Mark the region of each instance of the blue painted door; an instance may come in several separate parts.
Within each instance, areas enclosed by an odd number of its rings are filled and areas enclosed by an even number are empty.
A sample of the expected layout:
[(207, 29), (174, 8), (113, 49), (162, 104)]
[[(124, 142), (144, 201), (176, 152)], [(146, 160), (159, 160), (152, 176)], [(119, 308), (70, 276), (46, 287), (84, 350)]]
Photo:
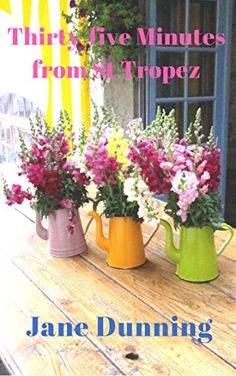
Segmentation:
[(149, 77), (146, 82), (146, 123), (150, 122), (155, 116), (158, 104), (167, 110), (175, 108), (177, 121), (181, 135), (185, 132), (190, 122), (194, 120), (195, 111), (201, 106), (204, 130), (207, 135), (213, 124), (215, 135), (218, 139), (218, 144), (222, 151), (222, 156), (221, 160), (222, 168), (221, 191), (223, 203), (225, 198), (227, 147), (229, 94), (230, 60), (231, 33), (233, 6), (233, 0), (149, 0), (147, 3), (148, 27), (161, 28), (163, 33), (187, 33), (197, 29), (202, 33), (223, 33), (227, 42), (222, 46), (211, 45), (213, 46), (153, 46), (148, 49), (148, 66), (199, 66), (201, 77), (197, 79), (190, 79), (187, 73), (184, 79), (173, 78), (168, 85), (163, 85), (160, 79), (153, 79)]

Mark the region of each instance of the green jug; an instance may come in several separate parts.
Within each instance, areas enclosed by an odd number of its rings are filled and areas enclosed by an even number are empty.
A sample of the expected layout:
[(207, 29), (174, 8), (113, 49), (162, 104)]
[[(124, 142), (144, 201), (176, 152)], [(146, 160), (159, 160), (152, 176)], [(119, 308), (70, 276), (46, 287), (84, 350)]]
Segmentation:
[(187, 227), (181, 226), (180, 231), (180, 235), (179, 250), (175, 247), (173, 239), (173, 233), (171, 225), (165, 220), (161, 219), (160, 224), (165, 228), (166, 234), (166, 243), (165, 245), (167, 256), (178, 265), (176, 273), (181, 279), (191, 282), (206, 282), (215, 279), (219, 274), (218, 264), (217, 259), (222, 253), (233, 238), (234, 232), (232, 227), (225, 223), (221, 225), (222, 230), (229, 230), (229, 236), (221, 247), (217, 253), (214, 240), (214, 229), (208, 226), (200, 228), (196, 227)]

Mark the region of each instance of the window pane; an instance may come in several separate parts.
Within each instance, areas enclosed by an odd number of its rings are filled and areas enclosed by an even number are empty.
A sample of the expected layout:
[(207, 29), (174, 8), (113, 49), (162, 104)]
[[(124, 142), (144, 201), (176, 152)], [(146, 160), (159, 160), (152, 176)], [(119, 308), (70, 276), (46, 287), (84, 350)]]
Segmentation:
[(9, 127), (6, 131), (6, 140), (7, 144), (11, 144), (11, 133)]
[(164, 110), (168, 113), (173, 109), (175, 109), (175, 113), (176, 123), (178, 127), (181, 138), (183, 135), (183, 131), (184, 117), (183, 119), (184, 113), (184, 104), (182, 103), (160, 103), (162, 104), (157, 104), (157, 108), (159, 105), (161, 109), (166, 109)]
[(210, 33), (215, 34), (216, 32), (216, 21), (217, 5), (215, 1), (208, 1), (192, 0), (190, 3), (190, 27), (189, 31), (192, 31), (196, 29), (199, 29), (201, 33)]
[(2, 113), (7, 114), (9, 109), (9, 105), (10, 101), (9, 100), (9, 96), (5, 95), (1, 97), (0, 100), (0, 113)]
[(214, 96), (214, 88), (215, 66), (215, 53), (207, 53), (201, 52), (199, 53), (190, 53), (189, 60), (189, 66), (200, 66), (200, 79), (189, 79), (189, 96)]
[(203, 131), (207, 138), (209, 134), (210, 130), (213, 125), (213, 109), (214, 107), (213, 102), (203, 102), (199, 103), (193, 103), (189, 105), (188, 112), (188, 125), (192, 122), (193, 124), (195, 117), (196, 111), (197, 111), (199, 107), (201, 107), (202, 115), (202, 121)]
[(20, 97), (18, 98), (19, 114), (20, 117), (24, 117), (25, 115), (25, 105), (24, 98)]
[(166, 32), (172, 32), (177, 33), (186, 31), (185, 30), (185, 1), (183, 0), (158, 0), (157, 2), (156, 0), (157, 8), (157, 27), (162, 27), (163, 31)]
[(0, 122), (0, 141), (5, 141), (5, 133), (3, 124)]
[(33, 109), (33, 103), (28, 100), (25, 100), (25, 101), (26, 117), (30, 117)]
[[(176, 77), (172, 79), (171, 79), (169, 84), (163, 84), (161, 79), (157, 79), (156, 82), (156, 97), (160, 98), (163, 97), (183, 97), (184, 95), (184, 79), (177, 78)], [(172, 66), (176, 68), (184, 65), (184, 54), (182, 53), (174, 53), (162, 52), (158, 52), (157, 55), (157, 66), (161, 67), (166, 66)]]
[(17, 97), (13, 97), (12, 106), (12, 114), (13, 116), (17, 116), (19, 113), (18, 102)]

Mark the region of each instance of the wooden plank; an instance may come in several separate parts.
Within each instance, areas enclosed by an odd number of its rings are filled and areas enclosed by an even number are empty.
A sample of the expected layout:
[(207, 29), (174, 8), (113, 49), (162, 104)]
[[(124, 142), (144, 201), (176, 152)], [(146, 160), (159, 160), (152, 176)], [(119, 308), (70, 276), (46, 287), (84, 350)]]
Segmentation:
[[(233, 240), (230, 246), (224, 251), (223, 258), (226, 257), (235, 261), (236, 261), (236, 230), (235, 235)], [(152, 243), (158, 247), (155, 248), (159, 248), (161, 246), (162, 249), (164, 249), (164, 243), (165, 235), (164, 230), (160, 225), (157, 235), (153, 238)], [(228, 233), (224, 231), (216, 231), (216, 246), (218, 250), (222, 245)], [(164, 206), (165, 206), (164, 202), (159, 200), (159, 216), (171, 222), (171, 218), (165, 214), (164, 210)], [(91, 210), (91, 203), (81, 208), (80, 211), (84, 216)], [(150, 226), (146, 224), (142, 226), (144, 237), (148, 235), (151, 231)], [(92, 184), (89, 188), (89, 193), (91, 197), (95, 197), (96, 193), (96, 187)], [(178, 244), (178, 231), (173, 230), (176, 244)], [(102, 205), (99, 205), (100, 211), (102, 211)]]
[[(235, 323), (236, 301), (215, 288), (209, 284), (197, 284), (185, 282), (176, 277), (175, 272), (176, 267), (153, 253), (147, 252), (148, 261), (142, 268), (131, 270), (126, 272), (110, 268), (106, 265), (106, 255), (97, 249), (92, 228), (89, 234), (91, 252), (81, 257), (87, 260), (107, 274), (114, 280), (157, 311), (161, 311), (169, 319), (175, 312), (182, 321), (194, 321), (213, 319), (214, 323), (212, 327), (213, 341), (205, 346), (218, 354), (236, 367), (236, 348), (235, 333), (236, 327)], [(223, 280), (225, 274), (221, 274), (218, 284)], [(233, 261), (231, 267), (234, 268), (234, 275), (236, 274), (235, 265)], [(230, 289), (232, 295), (235, 295), (235, 290)], [(231, 274), (227, 278), (228, 285)]]
[(26, 337), (26, 330), (30, 329), (30, 316), (39, 316), (43, 321), (56, 322), (68, 322), (68, 320), (43, 294), (40, 290), (13, 265), (8, 262), (1, 265), (1, 275), (0, 282), (2, 287), (0, 293), (1, 310), (0, 333), (0, 354), (13, 374), (26, 376), (39, 375), (47, 376), (72, 375), (76, 376), (81, 375), (97, 374), (104, 375), (119, 375), (121, 374), (117, 368), (110, 363), (86, 337), (77, 338), (73, 339), (69, 337)]
[[(210, 284), (221, 290), (223, 292), (231, 297), (236, 298), (236, 275), (235, 271), (236, 265), (232, 259), (232, 255), (236, 253), (235, 245), (236, 241), (236, 235), (233, 241), (233, 245), (229, 246), (229, 253), (230, 257), (220, 257), (219, 260), (220, 276), (216, 280), (211, 282)], [(158, 231), (157, 235), (153, 238), (146, 251), (147, 256), (148, 258), (150, 252), (157, 256), (156, 262), (159, 263), (158, 257), (161, 257), (164, 261), (174, 265), (172, 261), (167, 258), (164, 251), (165, 242), (164, 238), (165, 236), (164, 231), (161, 227)], [(11, 233), (11, 227), (15, 228), (18, 226), (19, 220), (15, 215), (10, 215), (11, 220), (9, 223), (8, 230), (9, 228)], [(28, 207), (25, 207), (23, 213), (25, 215), (29, 217), (34, 221), (34, 211)], [(5, 218), (9, 218), (9, 213), (15, 213), (13, 211), (5, 206), (0, 209)], [(150, 232), (150, 226), (146, 225), (143, 225), (144, 238), (146, 238)], [(81, 218), (85, 226), (88, 220), (88, 216), (82, 214)], [(95, 246), (94, 237), (94, 226), (93, 230), (89, 232), (89, 237), (93, 237), (93, 246)], [(105, 219), (104, 224), (105, 232), (108, 227), (108, 221)], [(18, 249), (11, 248), (13, 253), (18, 252)], [(175, 241), (178, 245), (178, 237), (179, 236), (175, 235)], [(5, 236), (10, 237), (7, 230), (4, 233)], [(29, 236), (33, 236), (33, 233), (29, 233)], [(82, 213), (87, 213), (87, 211), (82, 211)], [(173, 269), (173, 274), (175, 270), (175, 265)], [(218, 239), (218, 235), (222, 233), (218, 232), (217, 237)], [(223, 240), (218, 241), (221, 243)], [(23, 232), (23, 238), (25, 235)], [(9, 254), (9, 248), (8, 251)]]
[[(229, 247), (229, 256), (220, 256), (219, 261), (220, 277), (214, 281), (210, 282), (211, 285), (216, 287), (224, 292), (231, 297), (236, 298), (236, 264), (233, 259), (232, 255), (235, 254), (236, 256), (236, 232), (232, 243)], [(159, 256), (164, 261), (173, 265), (175, 264), (166, 256), (165, 251), (165, 234), (164, 230), (161, 226), (157, 233), (149, 244), (146, 250), (147, 258), (150, 252), (157, 256), (157, 264)], [(151, 227), (147, 225), (142, 225), (143, 234), (143, 238), (146, 239), (151, 232)], [(93, 238), (93, 246), (96, 246), (94, 239), (95, 225), (93, 224), (93, 229), (89, 232), (87, 237), (88, 239)], [(218, 236), (223, 232), (217, 232), (216, 241), (218, 249), (223, 242), (223, 238), (218, 239)], [(106, 235), (108, 231), (108, 220), (103, 217), (104, 231)], [(81, 218), (84, 225), (85, 226), (87, 222), (87, 215), (82, 214)], [(179, 238), (175, 230), (174, 232), (174, 236), (176, 247), (178, 245)], [(224, 237), (226, 234), (224, 231)]]
[[(117, 333), (110, 337), (100, 338), (96, 337), (96, 316), (101, 315), (109, 315), (117, 322), (163, 322), (163, 311), (159, 314), (137, 298), (143, 294), (139, 291), (136, 297), (110, 279), (111, 275), (110, 271), (119, 273), (133, 285), (140, 279), (139, 285), (145, 280), (138, 272), (145, 269), (140, 269), (133, 272), (108, 269), (108, 277), (80, 257), (66, 259), (51, 259), (46, 256), (45, 243), (32, 236), (27, 250), (20, 255), (13, 257), (14, 263), (26, 273), (42, 290), (46, 296), (75, 322), (85, 320), (89, 325), (92, 340), (114, 363), (118, 364), (122, 371), (127, 375), (142, 374), (154, 375), (158, 374), (167, 375), (201, 375), (206, 371), (210, 374), (217, 374), (232, 375), (232, 368), (201, 345), (195, 343), (188, 338), (182, 337), (175, 338), (169, 337), (156, 338), (131, 337), (120, 337)], [(128, 360), (124, 355), (131, 351), (139, 354), (139, 359), (135, 362)], [(190, 321), (198, 322), (200, 317), (195, 314)], [(162, 290), (168, 304), (168, 290)], [(172, 315), (178, 313), (178, 306), (172, 311)], [(149, 290), (148, 282), (141, 288)], [(28, 227), (33, 232), (33, 227), (29, 223)], [(153, 270), (147, 268), (146, 274)], [(134, 273), (138, 274), (138, 280)], [(208, 319), (207, 315), (202, 319)], [(107, 272), (104, 264), (103, 269)], [(154, 299), (158, 302), (156, 295)], [(26, 229), (26, 223), (23, 228)]]

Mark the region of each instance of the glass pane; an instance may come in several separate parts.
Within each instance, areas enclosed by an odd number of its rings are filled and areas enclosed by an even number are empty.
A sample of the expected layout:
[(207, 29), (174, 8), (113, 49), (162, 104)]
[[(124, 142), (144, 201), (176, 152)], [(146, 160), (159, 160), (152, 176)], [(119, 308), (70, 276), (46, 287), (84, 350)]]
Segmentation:
[(0, 122), (0, 141), (5, 141), (5, 133), (3, 124)]
[(157, 27), (162, 27), (164, 33), (165, 32), (172, 32), (177, 33), (186, 31), (185, 30), (185, 1), (183, 0), (158, 0), (157, 2), (156, 0), (157, 8)]
[(18, 98), (19, 114), (20, 117), (24, 117), (25, 115), (25, 105), (24, 98), (20, 97)]
[(157, 104), (157, 108), (159, 105), (161, 109), (166, 109), (164, 110), (168, 113), (173, 109), (175, 109), (175, 113), (176, 123), (178, 127), (181, 138), (183, 136), (184, 112), (184, 104), (182, 103), (160, 103), (162, 104)]
[[(183, 97), (184, 95), (184, 79), (182, 79), (177, 77), (170, 79), (170, 84), (163, 84), (161, 79), (156, 79), (156, 97), (160, 98), (163, 97)], [(156, 62), (158, 67), (168, 66), (172, 66), (176, 68), (184, 65), (184, 54), (182, 53), (174, 53), (162, 52), (158, 52), (157, 55), (157, 60)]]
[(17, 116), (19, 113), (18, 102), (17, 97), (13, 97), (12, 106), (12, 114), (13, 116)]
[(188, 111), (188, 125), (195, 120), (195, 114), (199, 107), (201, 107), (202, 115), (202, 121), (203, 131), (207, 138), (209, 134), (210, 130), (213, 125), (213, 112), (214, 106), (213, 102), (203, 102), (199, 103), (200, 102), (196, 103), (189, 104)]
[(7, 144), (11, 144), (11, 134), (10, 129), (7, 129), (6, 132), (6, 140)]
[(216, 23), (217, 9), (217, 5), (215, 1), (207, 1), (194, 0), (190, 1), (190, 26), (189, 31), (192, 31), (196, 29), (199, 29), (201, 33), (210, 33), (215, 34), (216, 32)]
[(207, 53), (201, 52), (199, 53), (190, 53), (189, 58), (189, 66), (200, 66), (200, 79), (189, 79), (189, 96), (214, 96), (214, 88), (215, 66), (215, 53)]
[(0, 100), (0, 113), (4, 113), (4, 114), (8, 113), (9, 107), (9, 102), (10, 104), (9, 97), (10, 96), (5, 95), (1, 97)]
[(33, 103), (28, 100), (25, 100), (25, 101), (26, 117), (30, 117), (33, 109)]

